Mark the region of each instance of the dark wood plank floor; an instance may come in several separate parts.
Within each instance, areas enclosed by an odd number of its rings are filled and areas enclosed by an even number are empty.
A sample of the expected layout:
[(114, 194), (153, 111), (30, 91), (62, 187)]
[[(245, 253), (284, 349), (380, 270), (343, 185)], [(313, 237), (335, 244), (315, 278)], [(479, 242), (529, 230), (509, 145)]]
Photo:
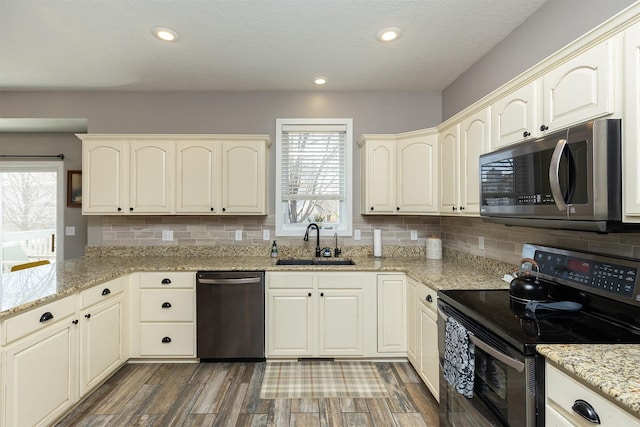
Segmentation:
[(437, 403), (408, 362), (384, 362), (376, 365), (389, 390), (389, 397), (377, 399), (286, 399), (260, 400), (260, 391), (266, 363), (141, 364), (128, 364), (71, 410), (56, 426), (293, 426), (385, 426), (438, 426)]

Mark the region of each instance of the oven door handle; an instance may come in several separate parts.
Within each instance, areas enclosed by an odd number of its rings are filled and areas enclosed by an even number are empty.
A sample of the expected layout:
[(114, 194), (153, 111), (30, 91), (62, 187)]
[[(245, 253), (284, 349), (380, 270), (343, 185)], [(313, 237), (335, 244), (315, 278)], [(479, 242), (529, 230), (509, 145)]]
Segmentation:
[(564, 150), (567, 145), (567, 139), (559, 139), (553, 152), (549, 167), (549, 181), (550, 189), (556, 205), (559, 211), (566, 211), (567, 209), (566, 201), (562, 192), (560, 185), (560, 177), (559, 179), (561, 157)]
[[(481, 340), (471, 332), (467, 331), (468, 332), (469, 340), (477, 347), (496, 359), (519, 372), (524, 372), (525, 364), (503, 353)], [(448, 319), (448, 315), (442, 311), (438, 306), (438, 312), (440, 316), (446, 321)]]

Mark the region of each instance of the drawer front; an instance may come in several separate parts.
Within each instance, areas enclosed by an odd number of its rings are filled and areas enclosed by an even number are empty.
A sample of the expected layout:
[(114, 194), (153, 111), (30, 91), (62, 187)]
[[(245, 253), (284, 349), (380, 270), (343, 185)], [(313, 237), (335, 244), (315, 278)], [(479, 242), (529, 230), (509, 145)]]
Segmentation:
[(5, 328), (5, 336), (2, 344), (7, 344), (20, 338), (49, 326), (76, 314), (76, 296), (74, 295), (47, 304), (16, 316), (9, 319), (4, 322)]
[(190, 356), (195, 357), (195, 325), (191, 323), (189, 324), (142, 324), (140, 327), (140, 356), (163, 356), (167, 357), (176, 356)]
[(313, 288), (314, 283), (314, 273), (302, 272), (296, 272), (286, 273), (275, 272), (271, 273), (267, 273), (266, 278), (268, 288), (273, 289), (308, 289)]
[(83, 309), (95, 304), (101, 302), (121, 293), (124, 292), (127, 281), (125, 278), (119, 278), (93, 287), (89, 289), (85, 290), (80, 293), (81, 308)]
[(159, 322), (163, 321), (174, 322), (193, 322), (195, 318), (194, 293), (192, 290), (140, 290), (140, 320), (144, 322), (146, 321)]
[(168, 273), (143, 273), (139, 274), (139, 284), (140, 288), (160, 288), (164, 289), (185, 288), (191, 289), (195, 287), (195, 272), (187, 273), (166, 272)]
[(435, 313), (437, 313), (437, 292), (429, 287), (419, 282), (418, 287), (418, 297), (419, 301)]
[(323, 289), (363, 289), (363, 274), (359, 273), (318, 273), (318, 288)]

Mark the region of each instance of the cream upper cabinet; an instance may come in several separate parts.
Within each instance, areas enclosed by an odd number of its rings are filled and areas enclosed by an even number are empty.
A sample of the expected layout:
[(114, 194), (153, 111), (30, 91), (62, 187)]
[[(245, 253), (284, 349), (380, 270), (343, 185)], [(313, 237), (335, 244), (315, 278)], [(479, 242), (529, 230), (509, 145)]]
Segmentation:
[(178, 214), (243, 214), (266, 215), (268, 208), (268, 150), (271, 143), (268, 135), (117, 135), (85, 134), (77, 135), (83, 142), (83, 209), (83, 214), (110, 215), (125, 214), (129, 215), (144, 214), (151, 215)]
[(543, 92), (542, 100), (543, 104), (543, 115), (539, 129), (543, 133), (563, 128), (573, 124), (613, 113), (614, 105), (614, 58), (616, 50), (616, 39), (612, 38), (597, 45), (545, 73), (541, 79)]
[(637, 23), (624, 32), (625, 78), (625, 96), (623, 126), (623, 199), (623, 210), (624, 214), (623, 221), (628, 222), (640, 222), (640, 23)]
[(222, 213), (229, 214), (267, 214), (268, 146), (264, 141), (225, 141), (221, 143), (222, 199)]
[(437, 213), (438, 154), (437, 135), (435, 128), (393, 135), (363, 135), (358, 142), (361, 148), (361, 214), (422, 214)]
[(490, 150), (491, 142), (491, 112), (490, 108), (486, 108), (462, 121), (460, 128), (459, 147), (459, 168), (458, 172), (459, 184), (459, 200), (458, 213), (469, 215), (479, 215), (480, 207), (479, 157)]
[(129, 147), (127, 141), (115, 139), (84, 140), (82, 145), (83, 155), (83, 172), (82, 176), (83, 194), (82, 208), (83, 214), (101, 213), (108, 214), (127, 213), (129, 205), (128, 154)]
[(130, 170), (129, 174), (130, 184), (130, 205), (128, 209), (130, 214), (143, 213), (172, 213), (174, 209), (174, 196), (175, 174), (174, 170), (175, 158), (175, 144), (171, 141), (131, 141), (130, 146)]
[(220, 144), (209, 141), (177, 141), (176, 146), (176, 213), (217, 213), (220, 209), (220, 191), (219, 187), (220, 179)]
[(440, 170), (440, 191), (439, 189), (440, 198), (439, 209), (441, 214), (452, 214), (457, 212), (459, 204), (458, 201), (458, 183), (459, 179), (458, 164), (458, 156), (457, 152), (459, 143), (460, 125), (456, 124), (442, 131), (439, 138)]
[(538, 94), (539, 83), (535, 81), (520, 88), (498, 100), (492, 105), (493, 117), (493, 135), (492, 139), (493, 143), (490, 149), (495, 150), (511, 144), (519, 142), (529, 137), (537, 135), (538, 123), (539, 116), (538, 112), (540, 102)]

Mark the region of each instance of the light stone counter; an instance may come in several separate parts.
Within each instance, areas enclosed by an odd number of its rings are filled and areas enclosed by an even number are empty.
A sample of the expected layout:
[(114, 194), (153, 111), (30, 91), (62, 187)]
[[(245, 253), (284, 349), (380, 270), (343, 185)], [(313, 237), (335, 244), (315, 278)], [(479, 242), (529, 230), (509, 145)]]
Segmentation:
[(556, 344), (552, 345), (541, 345), (535, 346), (538, 352), (565, 372), (608, 398), (640, 419), (640, 345), (632, 344), (602, 345), (589, 345), (571, 344), (567, 345)]
[(437, 260), (427, 260), (423, 258), (385, 258), (377, 259), (369, 257), (353, 258), (357, 265), (351, 266), (277, 266), (274, 259), (262, 256), (201, 257), (157, 256), (131, 256), (117, 257), (83, 257), (63, 262), (0, 275), (0, 320), (26, 310), (131, 272), (184, 271), (213, 270), (316, 271), (356, 271), (403, 272), (435, 289), (489, 289), (508, 288), (508, 283), (501, 281), (498, 274), (491, 274), (481, 271), (470, 263), (461, 259)]

